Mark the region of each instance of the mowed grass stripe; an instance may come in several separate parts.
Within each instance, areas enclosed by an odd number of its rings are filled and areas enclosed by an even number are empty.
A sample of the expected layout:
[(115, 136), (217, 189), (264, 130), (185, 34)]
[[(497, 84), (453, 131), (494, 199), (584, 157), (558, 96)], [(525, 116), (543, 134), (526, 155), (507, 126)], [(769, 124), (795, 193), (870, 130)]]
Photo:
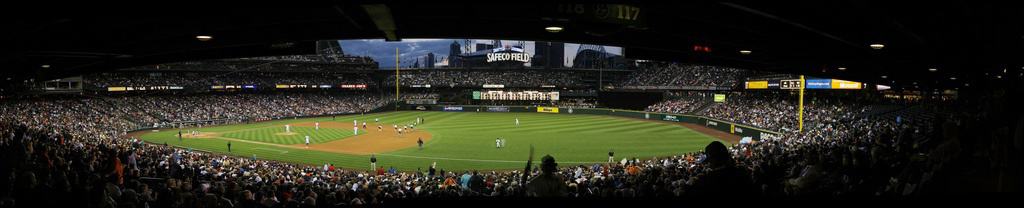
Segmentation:
[(612, 132), (627, 131), (644, 132), (643, 129), (654, 126), (655, 127), (660, 126), (665, 124), (654, 123), (642, 122), (637, 122), (627, 125), (619, 126), (593, 130), (597, 133), (607, 133)]
[(549, 130), (553, 133), (583, 132), (589, 132), (589, 130), (597, 129), (601, 129), (620, 126), (627, 125), (632, 125), (627, 122), (620, 121), (614, 120), (607, 120), (609, 121), (591, 122), (583, 123), (575, 125), (568, 125), (554, 126), (541, 129)]
[(588, 119), (586, 120), (565, 120), (547, 123), (521, 123), (521, 126), (514, 130), (518, 131), (539, 132), (544, 131), (562, 129), (570, 128), (580, 126), (605, 125), (617, 125), (616, 121), (612, 120), (598, 120)]

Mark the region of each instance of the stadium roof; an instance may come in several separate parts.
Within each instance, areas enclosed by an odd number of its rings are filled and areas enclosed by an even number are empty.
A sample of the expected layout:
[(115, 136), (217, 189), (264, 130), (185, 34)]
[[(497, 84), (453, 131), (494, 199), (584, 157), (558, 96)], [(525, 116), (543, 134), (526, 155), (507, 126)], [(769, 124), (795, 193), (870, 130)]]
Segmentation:
[[(952, 84), (981, 81), (1006, 69), (1011, 73), (1024, 71), (1021, 61), (1024, 56), (1024, 7), (967, 1), (912, 3), (894, 3), (886, 1), (811, 1), (781, 4), (775, 1), (758, 1), (753, 3), (713, 2), (671, 5), (626, 3), (575, 5), (511, 2), (499, 6), (456, 3), (381, 4), (370, 2), (317, 5), (313, 8), (214, 8), (186, 3), (155, 8), (128, 10), (113, 6), (96, 8), (19, 8), (17, 12), (7, 13), (5, 32), (0, 35), (7, 46), (0, 49), (3, 74), (18, 80), (52, 78), (140, 65), (187, 60), (315, 53), (315, 41), (327, 39), (363, 39), (458, 38), (557, 41), (624, 46), (627, 58), (703, 63), (887, 84), (898, 86), (912, 82)], [(558, 33), (545, 31), (548, 26), (565, 27)], [(883, 49), (873, 49), (869, 44), (884, 44)], [(695, 46), (708, 47), (711, 51), (695, 50)], [(198, 36), (211, 36), (208, 41), (200, 41)], [(751, 50), (749, 55), (740, 54), (739, 50)]]

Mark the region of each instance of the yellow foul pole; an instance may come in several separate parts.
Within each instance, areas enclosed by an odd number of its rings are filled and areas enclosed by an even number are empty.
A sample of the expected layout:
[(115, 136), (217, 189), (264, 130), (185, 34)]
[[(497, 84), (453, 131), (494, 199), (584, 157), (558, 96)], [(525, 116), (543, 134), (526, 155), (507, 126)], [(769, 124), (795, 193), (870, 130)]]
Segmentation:
[(803, 75), (801, 75), (800, 78), (799, 94), (798, 119), (798, 131), (802, 133), (803, 125), (803, 103), (804, 101), (805, 79)]

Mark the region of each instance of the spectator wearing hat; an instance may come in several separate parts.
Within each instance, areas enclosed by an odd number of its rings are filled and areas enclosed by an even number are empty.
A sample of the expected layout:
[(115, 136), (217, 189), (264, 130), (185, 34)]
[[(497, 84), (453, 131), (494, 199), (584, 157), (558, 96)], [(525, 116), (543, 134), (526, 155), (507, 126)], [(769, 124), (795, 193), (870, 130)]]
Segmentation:
[(530, 180), (527, 186), (527, 195), (534, 197), (564, 197), (568, 195), (568, 190), (565, 184), (565, 180), (561, 176), (554, 173), (557, 168), (557, 164), (552, 156), (547, 155), (542, 158), (541, 170), (542, 172), (540, 175), (536, 176)]

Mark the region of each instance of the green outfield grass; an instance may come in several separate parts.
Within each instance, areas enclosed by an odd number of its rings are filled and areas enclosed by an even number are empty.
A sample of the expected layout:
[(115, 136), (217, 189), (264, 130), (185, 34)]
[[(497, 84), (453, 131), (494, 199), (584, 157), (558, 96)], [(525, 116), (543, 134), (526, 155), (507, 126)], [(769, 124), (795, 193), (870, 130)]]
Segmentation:
[[(389, 152), (377, 153), (378, 165), (387, 168), (392, 166), (405, 171), (425, 169), (434, 161), (444, 170), (464, 170), (519, 169), (524, 167), (531, 143), (535, 148), (535, 161), (547, 154), (554, 156), (561, 166), (607, 162), (608, 149), (614, 149), (617, 160), (626, 157), (648, 158), (656, 156), (678, 155), (699, 150), (715, 139), (677, 124), (607, 116), (530, 113), (425, 112), (417, 111), (402, 111), (365, 115), (339, 116), (336, 120), (344, 123), (354, 119), (372, 124), (374, 118), (380, 118), (384, 124), (406, 124), (415, 121), (415, 117), (424, 117), (425, 123), (416, 127), (430, 132), (434, 136), (421, 151), (415, 147)], [(331, 117), (280, 120), (267, 122), (201, 128), (201, 132), (216, 132), (226, 137), (263, 143), (232, 142), (232, 152), (227, 152), (226, 139), (191, 139), (179, 140), (175, 128), (145, 134), (140, 137), (148, 142), (177, 146), (238, 156), (250, 157), (316, 165), (332, 163), (338, 166), (353, 169), (369, 169), (369, 156), (343, 154), (282, 147), (262, 143), (291, 144), (302, 144), (305, 133), (309, 133), (317, 144), (351, 136), (351, 129), (334, 129), (321, 127), (320, 131), (312, 131), (313, 127), (292, 127), (293, 131), (301, 133), (290, 136), (274, 135), (284, 131), (284, 124), (317, 121), (330, 121)], [(495, 140), (498, 136), (507, 140), (507, 147), (500, 149), (495, 148)], [(515, 126), (515, 117), (520, 119), (520, 127)]]

